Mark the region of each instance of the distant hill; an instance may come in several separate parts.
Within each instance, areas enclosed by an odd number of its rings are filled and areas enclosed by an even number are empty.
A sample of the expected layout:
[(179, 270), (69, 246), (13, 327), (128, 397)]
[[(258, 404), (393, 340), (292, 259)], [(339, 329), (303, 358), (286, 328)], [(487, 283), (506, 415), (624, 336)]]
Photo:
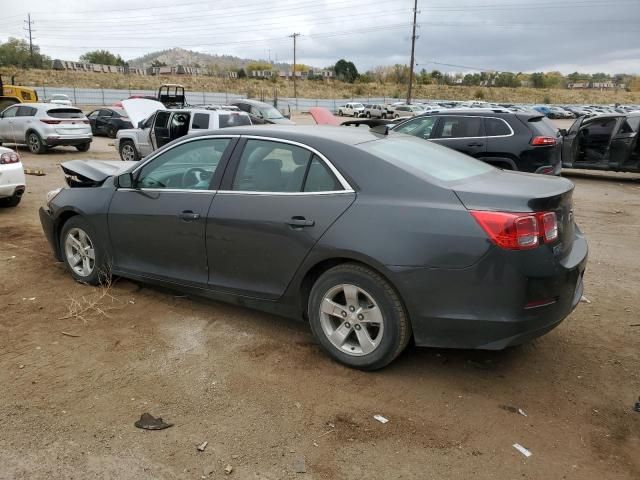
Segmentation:
[[(148, 67), (155, 61), (163, 62), (170, 66), (180, 65), (189, 66), (211, 67), (222, 70), (245, 68), (249, 63), (257, 61), (250, 59), (245, 59), (229, 55), (219, 55), (197, 52), (181, 48), (173, 48), (147, 54), (141, 57), (130, 60), (129, 64), (134, 67)], [(276, 69), (285, 69), (288, 65), (283, 63), (273, 64)]]

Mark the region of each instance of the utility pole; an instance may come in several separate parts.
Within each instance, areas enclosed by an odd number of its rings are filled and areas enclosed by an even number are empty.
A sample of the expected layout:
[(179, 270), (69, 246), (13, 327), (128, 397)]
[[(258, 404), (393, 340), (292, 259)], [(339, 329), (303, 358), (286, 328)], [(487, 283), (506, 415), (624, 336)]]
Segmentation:
[(414, 0), (413, 19), (412, 45), (411, 48), (410, 69), (409, 76), (409, 81), (407, 97), (407, 104), (411, 104), (414, 71), (415, 53), (416, 30), (417, 12), (417, 0)]
[(29, 42), (30, 55), (32, 66), (33, 64), (33, 47), (32, 30), (32, 26), (34, 22), (31, 21), (30, 12), (28, 15), (28, 20), (23, 21), (25, 22), (27, 26), (27, 27), (23, 29), (27, 32), (28, 32)]
[(293, 72), (294, 92), (294, 96), (296, 103), (296, 108), (297, 106), (297, 92), (296, 71), (296, 41), (297, 37), (301, 35), (300, 33), (295, 33), (293, 34), (288, 37), (293, 38)]

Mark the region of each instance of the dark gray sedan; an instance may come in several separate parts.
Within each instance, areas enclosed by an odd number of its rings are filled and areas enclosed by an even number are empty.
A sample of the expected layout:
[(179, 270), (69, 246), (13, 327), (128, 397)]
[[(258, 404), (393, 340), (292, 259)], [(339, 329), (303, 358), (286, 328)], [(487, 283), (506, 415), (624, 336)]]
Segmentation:
[(111, 274), (173, 287), (188, 292), (309, 321), (312, 330), (322, 347), (336, 360), (353, 367), (377, 370), (397, 357), (412, 338), (418, 346), (500, 349), (540, 336), (558, 325), (577, 305), (582, 293), (588, 245), (573, 220), (572, 183), (565, 179), (503, 171), (452, 150), (410, 136), (386, 131), (315, 126), (234, 128), (188, 136), (172, 142), (139, 163), (74, 161), (62, 165), (69, 187), (51, 193), (39, 216), (56, 258), (65, 262), (74, 279), (94, 285)]

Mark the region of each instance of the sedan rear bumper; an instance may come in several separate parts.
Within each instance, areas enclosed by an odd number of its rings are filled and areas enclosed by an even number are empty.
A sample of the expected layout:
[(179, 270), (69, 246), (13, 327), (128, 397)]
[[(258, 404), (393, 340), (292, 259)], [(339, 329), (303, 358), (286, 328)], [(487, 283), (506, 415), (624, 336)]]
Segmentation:
[(586, 241), (582, 235), (577, 233), (569, 254), (561, 260), (548, 257), (553, 255), (552, 251), (543, 249), (520, 262), (516, 262), (497, 247), (488, 253), (480, 262), (469, 268), (454, 270), (415, 268), (395, 268), (392, 279), (402, 295), (410, 316), (416, 344), (420, 346), (498, 350), (525, 342), (545, 334), (557, 326), (575, 309), (583, 293), (583, 277), (586, 265), (588, 249)]

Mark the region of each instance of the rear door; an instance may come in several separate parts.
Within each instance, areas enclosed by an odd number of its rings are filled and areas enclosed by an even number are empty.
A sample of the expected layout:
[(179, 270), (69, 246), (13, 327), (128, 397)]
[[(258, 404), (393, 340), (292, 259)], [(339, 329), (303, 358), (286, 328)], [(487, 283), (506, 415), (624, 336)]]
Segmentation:
[(101, 109), (95, 121), (95, 128), (97, 133), (106, 133), (108, 126), (113, 114), (112, 110), (105, 109)]
[(637, 152), (638, 132), (638, 123), (640, 123), (640, 117), (620, 117), (618, 125), (611, 141), (609, 156), (609, 167), (613, 169), (629, 170), (637, 170), (639, 166), (639, 161)]
[(432, 141), (477, 158), (483, 157), (487, 149), (487, 144), (482, 117), (477, 116), (466, 116), (442, 115), (438, 124), (436, 130), (432, 136)]
[(207, 220), (207, 244), (209, 271), (209, 285), (214, 289), (259, 298), (276, 299), (282, 295), (305, 257), (328, 228), (354, 202), (355, 194), (346, 182), (324, 157), (300, 144), (277, 139), (247, 138), (238, 148), (223, 180), (223, 186), (214, 199)]

